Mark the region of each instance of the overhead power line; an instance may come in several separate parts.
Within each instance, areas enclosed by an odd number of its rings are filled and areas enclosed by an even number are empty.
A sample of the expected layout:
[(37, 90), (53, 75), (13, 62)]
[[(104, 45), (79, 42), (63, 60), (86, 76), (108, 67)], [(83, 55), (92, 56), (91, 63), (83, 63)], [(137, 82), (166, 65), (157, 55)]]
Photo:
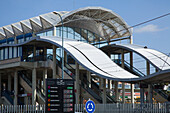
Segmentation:
[[(170, 13), (168, 13), (163, 15), (162, 15), (151, 19), (140, 23), (129, 27), (127, 29), (130, 29), (144, 24), (158, 19), (165, 17), (169, 15), (170, 15)], [(124, 30), (126, 29), (122, 29), (123, 30), (117, 31), (120, 32)]]

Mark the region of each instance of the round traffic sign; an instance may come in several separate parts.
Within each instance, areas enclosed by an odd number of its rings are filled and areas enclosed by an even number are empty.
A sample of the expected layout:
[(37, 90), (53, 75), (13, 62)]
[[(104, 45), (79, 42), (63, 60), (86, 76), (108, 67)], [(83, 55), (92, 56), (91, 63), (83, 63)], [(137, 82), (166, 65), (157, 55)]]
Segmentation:
[(91, 100), (90, 100), (86, 102), (86, 106), (85, 107), (87, 112), (89, 113), (93, 113), (95, 110), (95, 105), (93, 101)]

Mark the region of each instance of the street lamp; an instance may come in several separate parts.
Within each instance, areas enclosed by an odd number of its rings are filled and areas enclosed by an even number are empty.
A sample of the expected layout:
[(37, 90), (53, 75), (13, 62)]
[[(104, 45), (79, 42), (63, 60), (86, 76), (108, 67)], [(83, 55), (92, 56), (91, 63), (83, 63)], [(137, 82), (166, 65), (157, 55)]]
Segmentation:
[(58, 13), (54, 13), (56, 14), (60, 17), (62, 25), (62, 79), (64, 79), (64, 45), (63, 32), (63, 28), (64, 26), (62, 18), (60, 14)]

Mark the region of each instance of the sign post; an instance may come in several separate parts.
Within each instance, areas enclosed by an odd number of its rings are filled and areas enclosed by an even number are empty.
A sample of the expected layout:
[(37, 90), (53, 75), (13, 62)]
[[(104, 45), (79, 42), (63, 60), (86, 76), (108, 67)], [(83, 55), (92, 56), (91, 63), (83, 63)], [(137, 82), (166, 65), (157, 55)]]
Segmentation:
[(93, 113), (95, 110), (95, 105), (93, 101), (92, 100), (88, 100), (90, 101), (87, 101), (85, 107), (87, 112), (89, 113)]
[(46, 79), (46, 113), (74, 113), (74, 106), (75, 102), (74, 91), (74, 81), (71, 79)]

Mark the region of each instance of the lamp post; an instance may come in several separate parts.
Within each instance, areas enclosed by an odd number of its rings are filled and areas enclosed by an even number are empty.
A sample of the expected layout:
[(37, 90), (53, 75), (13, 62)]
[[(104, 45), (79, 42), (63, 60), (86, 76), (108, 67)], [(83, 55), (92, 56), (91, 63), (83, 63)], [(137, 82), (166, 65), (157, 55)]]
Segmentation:
[(64, 79), (64, 45), (63, 32), (63, 28), (64, 26), (63, 21), (61, 15), (58, 13), (54, 13), (56, 14), (60, 17), (62, 24), (62, 79)]

